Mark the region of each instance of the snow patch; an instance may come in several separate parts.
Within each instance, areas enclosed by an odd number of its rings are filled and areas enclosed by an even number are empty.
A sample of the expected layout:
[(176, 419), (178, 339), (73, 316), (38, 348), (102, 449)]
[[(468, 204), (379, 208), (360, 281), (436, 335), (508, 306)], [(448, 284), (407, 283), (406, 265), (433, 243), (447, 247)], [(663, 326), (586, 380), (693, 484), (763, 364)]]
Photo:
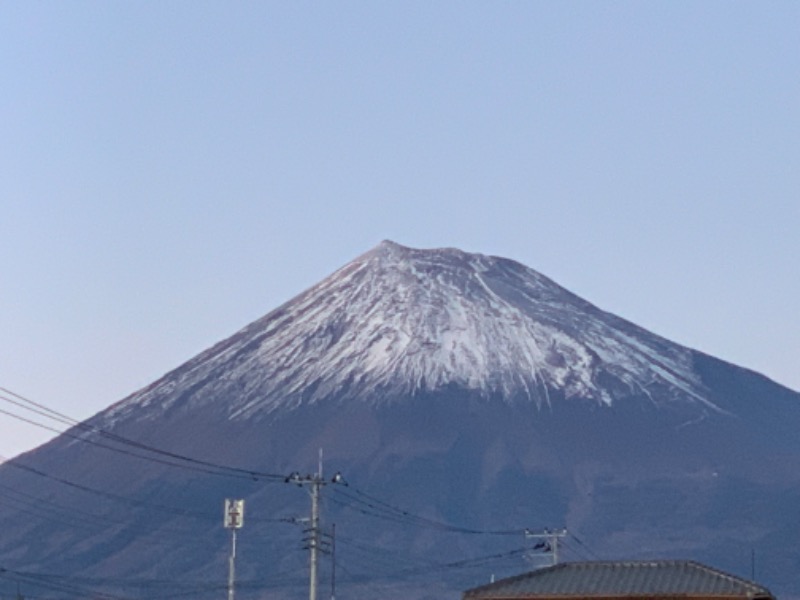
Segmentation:
[[(602, 383), (610, 375), (632, 394), (653, 397), (648, 390), (656, 386), (670, 390), (675, 401), (694, 402), (717, 411), (692, 368), (690, 351), (600, 310), (531, 269), (507, 259), (465, 253), (454, 249), (416, 250), (385, 241), (307, 291), (181, 367), (151, 387), (113, 407), (107, 418), (119, 417), (132, 407), (161, 403), (165, 409), (176, 402), (209, 403), (224, 399), (228, 418), (237, 419), (338, 395), (371, 402), (455, 385), (484, 394), (517, 400), (525, 398), (538, 406), (549, 403), (551, 390), (561, 390), (565, 398), (591, 398), (608, 405), (623, 393)], [(192, 388), (191, 395), (177, 393)]]

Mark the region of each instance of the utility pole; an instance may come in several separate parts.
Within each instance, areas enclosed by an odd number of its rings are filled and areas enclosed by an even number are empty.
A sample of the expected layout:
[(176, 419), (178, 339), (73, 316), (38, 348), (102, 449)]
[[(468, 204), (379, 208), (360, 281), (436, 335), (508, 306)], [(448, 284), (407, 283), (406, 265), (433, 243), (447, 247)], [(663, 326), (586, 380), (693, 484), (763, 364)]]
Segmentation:
[(331, 528), (331, 549), (332, 561), (331, 584), (331, 595), (330, 600), (335, 600), (336, 574), (336, 526), (334, 522)]
[(231, 551), (229, 559), (228, 597), (228, 600), (234, 600), (235, 592), (235, 568), (236, 546), (236, 529), (231, 529)]
[(533, 546), (533, 550), (538, 550), (545, 554), (549, 554), (551, 558), (551, 566), (558, 564), (558, 549), (559, 539), (565, 537), (567, 533), (567, 529), (562, 529), (554, 530), (546, 529), (542, 532), (535, 533), (525, 529), (525, 539), (537, 539), (541, 540)]
[(321, 476), (321, 465), (318, 474), (310, 481), (311, 489), (311, 507), (310, 548), (310, 571), (309, 594), (309, 600), (317, 600), (318, 570), (318, 555), (320, 539), (319, 520), (319, 499), (322, 474)]
[(321, 488), (329, 483), (343, 483), (344, 481), (340, 473), (336, 473), (330, 481), (326, 481), (323, 477), (322, 464), (322, 449), (319, 453), (318, 471), (313, 475), (300, 476), (297, 472), (292, 473), (284, 480), (288, 483), (294, 483), (299, 486), (309, 486), (311, 499), (311, 511), (309, 535), (309, 549), (310, 553), (309, 572), (309, 600), (317, 600), (318, 580), (318, 556), (321, 545), (320, 510), (319, 504)]

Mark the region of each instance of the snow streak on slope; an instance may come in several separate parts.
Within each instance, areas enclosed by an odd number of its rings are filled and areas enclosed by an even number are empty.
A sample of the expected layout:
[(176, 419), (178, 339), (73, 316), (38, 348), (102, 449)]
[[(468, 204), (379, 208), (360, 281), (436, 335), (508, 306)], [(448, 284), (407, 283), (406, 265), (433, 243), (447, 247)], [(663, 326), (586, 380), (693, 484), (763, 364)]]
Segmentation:
[(171, 391), (192, 389), (192, 394), (179, 396), (194, 406), (224, 399), (228, 418), (238, 418), (333, 397), (374, 401), (452, 387), (515, 400), (529, 399), (539, 405), (550, 402), (553, 391), (566, 398), (590, 398), (609, 405), (615, 397), (665, 392), (675, 400), (694, 401), (713, 409), (692, 367), (691, 352), (592, 306), (540, 274), (513, 261), (450, 249), (416, 250), (386, 241), (329, 276), (325, 280), (116, 406), (107, 417), (120, 417), (133, 407), (153, 404), (168, 407), (179, 401)]

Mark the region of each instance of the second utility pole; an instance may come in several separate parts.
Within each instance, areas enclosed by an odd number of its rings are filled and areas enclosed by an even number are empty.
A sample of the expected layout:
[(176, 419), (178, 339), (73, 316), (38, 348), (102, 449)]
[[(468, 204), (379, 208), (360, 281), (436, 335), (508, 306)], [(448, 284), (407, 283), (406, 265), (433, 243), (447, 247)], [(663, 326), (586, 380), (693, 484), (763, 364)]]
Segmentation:
[(320, 512), (319, 504), (321, 487), (329, 483), (345, 483), (340, 473), (336, 473), (328, 483), (323, 479), (322, 464), (322, 450), (320, 450), (319, 457), (318, 472), (313, 475), (300, 476), (297, 472), (293, 473), (286, 478), (286, 482), (294, 483), (302, 487), (306, 485), (310, 486), (311, 504), (311, 514), (309, 534), (310, 565), (309, 578), (309, 600), (317, 600), (318, 578), (318, 559), (321, 543)]
[(319, 502), (320, 488), (322, 481), (321, 450), (320, 452), (320, 459), (319, 472), (310, 480), (311, 490), (311, 517), (309, 546), (310, 550), (310, 570), (309, 593), (309, 600), (317, 600), (318, 572), (318, 554), (320, 538), (319, 517)]

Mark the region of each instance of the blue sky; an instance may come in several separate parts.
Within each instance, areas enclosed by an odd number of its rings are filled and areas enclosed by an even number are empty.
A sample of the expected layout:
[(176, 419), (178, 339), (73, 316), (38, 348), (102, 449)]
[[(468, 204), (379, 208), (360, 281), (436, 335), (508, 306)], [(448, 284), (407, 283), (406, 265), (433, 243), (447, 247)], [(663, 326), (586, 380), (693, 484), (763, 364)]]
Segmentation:
[[(0, 276), (0, 385), (77, 417), (87, 417), (148, 383), (296, 294), (386, 238), (414, 247), (452, 247), (517, 259), (592, 302), (675, 341), (755, 370), (800, 391), (800, 109), (800, 4), (789, 2), (204, 2), (7, 2), (0, 4)], [(0, 452), (7, 457), (45, 441), (49, 433), (0, 415)]]

